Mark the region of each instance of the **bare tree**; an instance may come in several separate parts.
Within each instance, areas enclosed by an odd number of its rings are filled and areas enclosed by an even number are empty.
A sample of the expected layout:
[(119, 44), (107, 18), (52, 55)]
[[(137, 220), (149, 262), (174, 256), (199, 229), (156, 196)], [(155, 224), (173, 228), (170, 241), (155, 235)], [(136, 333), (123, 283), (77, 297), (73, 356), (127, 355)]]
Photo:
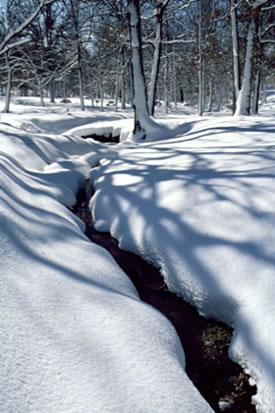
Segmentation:
[(157, 84), (159, 73), (159, 68), (161, 55), (162, 39), (162, 34), (163, 18), (166, 7), (168, 6), (169, 0), (153, 0), (154, 10), (154, 16), (156, 23), (155, 33), (155, 38), (153, 42), (154, 48), (153, 65), (152, 63), (151, 77), (148, 102), (149, 110), (150, 115), (154, 116), (154, 110), (156, 94)]
[[(238, 31), (237, 16), (237, 6), (235, 2), (235, 0), (231, 0), (231, 21), (232, 39), (233, 61), (234, 86), (234, 106), (239, 94), (240, 88), (240, 68), (239, 47)], [(235, 107), (234, 110), (235, 112)]]
[[(57, 0), (41, 0), (39, 4), (32, 8), (32, 10), (26, 18), (24, 18), (22, 22), (18, 22), (15, 27), (13, 27), (10, 20), (5, 15), (4, 24), (4, 35), (0, 44), (0, 56), (5, 55), (5, 66), (7, 74), (6, 98), (4, 107), (3, 112), (9, 112), (10, 108), (10, 104), (12, 83), (13, 59), (11, 59), (10, 54), (11, 51), (21, 46), (21, 47), (31, 40), (29, 36), (24, 36), (25, 30), (29, 27), (42, 11), (44, 7), (48, 6), (54, 3)], [(6, 6), (7, 8), (12, 6), (13, 0), (8, 0)], [(16, 8), (17, 4), (15, 4), (15, 8), (14, 13), (19, 12)]]
[[(265, 44), (263, 43), (273, 42), (273, 39), (263, 39), (264, 36), (275, 27), (273, 22), (262, 30), (261, 29), (261, 21), (263, 13), (268, 12), (271, 10), (275, 9), (274, 4), (272, 4), (270, 0), (254, 0), (250, 6), (250, 18), (248, 28), (246, 47), (245, 63), (244, 64), (242, 85), (237, 99), (236, 116), (243, 115), (245, 116), (250, 115), (251, 110), (252, 92), (256, 93), (256, 99), (258, 102), (259, 90), (259, 85), (256, 84), (259, 82), (259, 72), (257, 75), (257, 71), (253, 70), (253, 66), (259, 69), (259, 61), (257, 62), (257, 58), (259, 58), (260, 52), (260, 43)], [(257, 103), (255, 102), (254, 107), (257, 111)], [(257, 65), (255, 65), (256, 61)]]
[(7, 51), (28, 41), (28, 38), (26, 38), (15, 40), (15, 38), (23, 34), (24, 31), (32, 22), (39, 14), (44, 6), (48, 5), (56, 1), (57, 0), (42, 0), (39, 4), (31, 14), (20, 24), (14, 29), (10, 29), (3, 39), (2, 40), (0, 44), (0, 56), (6, 53)]
[(137, 139), (145, 139), (147, 135), (158, 131), (161, 127), (149, 116), (147, 93), (145, 82), (143, 61), (142, 44), (140, 6), (140, 0), (128, 0), (128, 5), (130, 29), (130, 38), (132, 57), (131, 64), (132, 68), (133, 90), (134, 125), (133, 133)]

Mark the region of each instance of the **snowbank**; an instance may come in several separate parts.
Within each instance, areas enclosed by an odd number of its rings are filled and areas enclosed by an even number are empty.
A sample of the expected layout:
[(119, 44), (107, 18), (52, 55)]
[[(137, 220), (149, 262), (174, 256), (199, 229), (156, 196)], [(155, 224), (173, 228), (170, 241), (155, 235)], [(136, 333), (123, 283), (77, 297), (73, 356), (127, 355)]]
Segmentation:
[(1, 343), (0, 366), (0, 410), (6, 413), (59, 413), (116, 412), (127, 413), (170, 412), (207, 413), (212, 411), (191, 383), (184, 371), (184, 355), (178, 338), (171, 324), (155, 310), (140, 301), (132, 284), (106, 251), (87, 240), (83, 233), (83, 224), (65, 207), (74, 204), (74, 194), (83, 182), (89, 168), (96, 165), (102, 155), (115, 160), (114, 152), (90, 141), (74, 137), (62, 136), (30, 135), (10, 126), (0, 124), (0, 215), (0, 256), (1, 266), (0, 289), (0, 337)]
[(122, 131), (126, 131), (130, 132), (133, 126), (133, 121), (128, 119), (120, 119), (122, 120), (108, 121), (103, 122), (99, 121), (89, 124), (89, 123), (79, 127), (78, 126), (65, 132), (66, 134), (74, 136), (85, 137), (83, 138), (94, 135), (110, 137), (108, 136), (117, 137), (121, 135)]
[(230, 356), (243, 366), (257, 383), (258, 392), (254, 399), (259, 413), (275, 413), (275, 303), (274, 299), (275, 281), (275, 194), (274, 190), (275, 164), (274, 140), (275, 136), (275, 123), (273, 119), (255, 117), (250, 120), (235, 120), (227, 118), (218, 118), (193, 124), (191, 129), (178, 138), (128, 147), (125, 143), (118, 148), (118, 157), (103, 163), (99, 168), (92, 170), (91, 177), (96, 190), (90, 206), (99, 230), (109, 230), (114, 237), (118, 239), (121, 247), (139, 254), (152, 263), (159, 266), (169, 286), (195, 305), (203, 314), (220, 319), (235, 327), (234, 338), (230, 348)]

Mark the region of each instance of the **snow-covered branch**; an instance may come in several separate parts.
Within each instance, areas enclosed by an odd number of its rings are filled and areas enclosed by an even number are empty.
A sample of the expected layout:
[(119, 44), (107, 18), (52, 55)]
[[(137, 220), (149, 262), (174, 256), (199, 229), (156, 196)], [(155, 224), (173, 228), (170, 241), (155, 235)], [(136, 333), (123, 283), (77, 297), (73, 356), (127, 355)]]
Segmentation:
[(260, 43), (263, 44), (272, 43), (270, 44), (275, 44), (275, 39), (260, 39)]
[(0, 56), (6, 53), (10, 50), (16, 47), (22, 46), (23, 45), (29, 42), (31, 40), (28, 38), (24, 38), (26, 39), (22, 39), (8, 45), (4, 47), (5, 48), (0, 51)]
[(180, 39), (174, 39), (172, 40), (163, 40), (162, 43), (165, 44), (175, 44), (182, 43), (186, 44), (195, 43), (195, 40), (193, 39), (186, 39), (188, 40)]
[(257, 0), (252, 3), (252, 8), (256, 9), (257, 8), (262, 6), (268, 2), (270, 0)]
[(275, 8), (275, 4), (272, 4), (274, 5), (264, 7), (263, 6), (262, 11), (267, 11), (274, 10)]
[(261, 36), (263, 36), (267, 33), (273, 28), (275, 28), (275, 23), (273, 23), (269, 25), (262, 31)]
[[(0, 44), (0, 57), (4, 52), (5, 54), (7, 50), (6, 48), (9, 42), (17, 36), (21, 34), (25, 28), (31, 24), (33, 20), (37, 17), (44, 6), (51, 4), (57, 0), (42, 0), (38, 6), (30, 16), (21, 24), (15, 29), (9, 32), (4, 39)], [(15, 47), (19, 44), (15, 42), (13, 47)], [(12, 44), (9, 48), (9, 50), (12, 46)]]

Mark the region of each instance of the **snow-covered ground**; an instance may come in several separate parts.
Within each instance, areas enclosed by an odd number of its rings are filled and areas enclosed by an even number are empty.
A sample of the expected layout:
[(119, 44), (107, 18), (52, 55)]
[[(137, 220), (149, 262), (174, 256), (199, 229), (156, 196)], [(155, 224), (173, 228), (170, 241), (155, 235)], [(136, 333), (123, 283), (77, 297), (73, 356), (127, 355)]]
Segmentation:
[[(254, 399), (259, 413), (275, 413), (275, 309), (273, 295), (275, 284), (275, 197), (273, 187), (275, 175), (275, 135), (274, 106), (270, 99), (262, 113), (266, 116), (235, 120), (228, 116), (198, 116), (172, 113), (164, 123), (167, 131), (177, 130), (174, 138), (139, 144), (126, 141), (115, 147), (106, 147), (89, 140), (84, 141), (78, 136), (123, 130), (125, 138), (132, 122), (127, 112), (125, 120), (113, 120), (125, 115), (112, 112), (81, 114), (75, 109), (46, 108), (45, 113), (34, 113), (32, 107), (28, 107), (28, 113), (2, 115), (0, 142), (1, 222), (0, 258), (2, 267), (0, 329), (2, 348), (0, 391), (5, 412), (172, 412), (211, 412), (184, 372), (183, 353), (174, 329), (160, 314), (139, 301), (134, 287), (105, 251), (85, 240), (80, 222), (64, 207), (73, 204), (75, 192), (89, 171), (96, 191), (91, 201), (91, 209), (99, 229), (108, 230), (119, 240), (121, 247), (138, 253), (160, 268), (169, 286), (195, 305), (202, 313), (225, 321), (236, 329), (229, 354), (248, 371), (257, 385), (258, 392)], [(74, 128), (92, 121), (96, 124)], [(64, 136), (54, 135), (64, 131)]]
[[(110, 156), (110, 150), (91, 141), (73, 137), (52, 135), (56, 128), (71, 127), (70, 114), (38, 114), (34, 122), (32, 108), (27, 107), (28, 114), (2, 115), (0, 126), (0, 258), (1, 266), (0, 289), (0, 410), (4, 413), (43, 413), (168, 412), (208, 412), (212, 411), (189, 380), (184, 369), (184, 354), (174, 328), (161, 314), (141, 302), (133, 285), (107, 252), (89, 241), (83, 234), (83, 224), (67, 209), (75, 203), (75, 192), (82, 185), (90, 164), (95, 165), (99, 157)], [(81, 124), (85, 116), (95, 119), (96, 115), (74, 115)], [(63, 167), (54, 162), (61, 158)], [(47, 128), (52, 134), (45, 134)]]
[[(101, 161), (101, 167), (92, 171), (91, 177), (97, 192), (91, 202), (91, 209), (99, 230), (108, 230), (120, 243), (121, 247), (137, 253), (160, 268), (169, 286), (196, 306), (203, 314), (223, 320), (235, 328), (234, 339), (230, 348), (230, 356), (243, 366), (257, 384), (258, 392), (254, 399), (259, 412), (275, 412), (275, 311), (273, 295), (275, 284), (275, 217), (274, 210), (275, 146), (274, 95), (268, 97), (266, 105), (260, 109), (263, 116), (234, 119), (229, 116), (207, 116), (200, 118), (193, 115), (186, 117), (182, 126), (183, 119), (172, 115), (165, 128), (176, 128), (177, 138), (135, 145), (124, 143), (118, 147), (117, 156)], [(124, 138), (132, 126), (125, 120), (117, 122), (86, 125), (71, 132), (79, 136), (92, 133), (109, 133), (121, 129)]]
[(274, 188), (275, 172), (275, 122), (273, 118), (260, 118), (236, 120), (225, 118), (215, 118), (195, 122), (191, 130), (178, 138), (150, 143), (127, 146), (122, 144), (115, 159), (103, 161), (101, 167), (92, 171), (91, 175), (96, 191), (91, 203), (91, 209), (99, 230), (109, 230), (113, 236), (119, 240), (121, 247), (137, 253), (160, 268), (169, 286), (198, 308), (204, 314), (224, 321), (233, 326), (235, 331), (230, 350), (231, 357), (242, 365), (257, 383), (258, 392), (254, 400), (260, 413), (275, 412), (275, 309), (273, 292), (275, 288), (275, 194)]

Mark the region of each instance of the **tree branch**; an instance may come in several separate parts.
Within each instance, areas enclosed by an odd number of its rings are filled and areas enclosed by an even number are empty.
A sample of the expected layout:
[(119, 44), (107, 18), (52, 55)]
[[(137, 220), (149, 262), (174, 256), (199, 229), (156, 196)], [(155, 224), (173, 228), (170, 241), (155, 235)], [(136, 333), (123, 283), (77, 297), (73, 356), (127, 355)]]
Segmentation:
[[(56, 1), (57, 0), (42, 0), (39, 5), (29, 17), (20, 25), (9, 33), (7, 35), (4, 39), (0, 45), (0, 54), (1, 56), (4, 52), (3, 51), (7, 46), (10, 41), (15, 37), (23, 32), (23, 31), (28, 25), (32, 23), (32, 22), (39, 14), (43, 7), (52, 3)], [(13, 43), (16, 47), (17, 43), (17, 42)], [(11, 45), (9, 48), (13, 47)]]

